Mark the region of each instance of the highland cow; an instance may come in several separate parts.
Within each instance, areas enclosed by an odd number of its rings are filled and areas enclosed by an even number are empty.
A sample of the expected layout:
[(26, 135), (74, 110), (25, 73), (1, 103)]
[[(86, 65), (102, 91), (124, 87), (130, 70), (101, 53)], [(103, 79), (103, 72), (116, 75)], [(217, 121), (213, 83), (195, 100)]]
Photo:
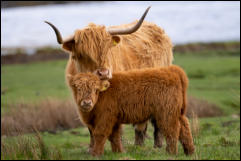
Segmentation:
[[(70, 74), (73, 75), (80, 73), (92, 72), (99, 68), (105, 69), (98, 72), (100, 76), (111, 78), (111, 72), (126, 71), (133, 69), (139, 69), (143, 68), (167, 66), (171, 65), (173, 58), (172, 47), (173, 47), (170, 39), (163, 29), (152, 23), (143, 21), (150, 8), (149, 6), (147, 9), (140, 19), (140, 20), (132, 23), (119, 26), (112, 26), (107, 28), (104, 26), (96, 25), (92, 22), (86, 27), (80, 30), (76, 30), (74, 34), (68, 38), (63, 40), (59, 30), (52, 24), (46, 21), (54, 30), (59, 44), (62, 44), (62, 48), (69, 53), (69, 59), (66, 68), (66, 76)], [(147, 125), (147, 122), (137, 125), (135, 130), (136, 136), (135, 144), (142, 145), (144, 142), (144, 138)], [(156, 138), (155, 146), (161, 147), (161, 140)], [(71, 83), (66, 79), (68, 87)], [(158, 134), (158, 131), (153, 132)]]
[(78, 74), (74, 76), (69, 75), (68, 77), (73, 93), (74, 98), (78, 107), (79, 113), (82, 120), (90, 130), (91, 139), (90, 152), (93, 156), (103, 154), (104, 150), (104, 145), (107, 139), (111, 142), (112, 152), (122, 152), (123, 148), (121, 142), (121, 124), (139, 124), (151, 119), (156, 127), (161, 131), (167, 142), (166, 151), (172, 154), (177, 154), (178, 150), (177, 151), (178, 139), (181, 142), (184, 149), (185, 154), (191, 154), (194, 152), (194, 148), (192, 136), (190, 129), (188, 120), (185, 115), (186, 111), (186, 96), (188, 81), (186, 74), (179, 66), (171, 66), (169, 67), (155, 68), (151, 68), (136, 70), (125, 72), (119, 72), (113, 73), (113, 78), (108, 81), (106, 80), (101, 80), (97, 75), (89, 73), (83, 74)]

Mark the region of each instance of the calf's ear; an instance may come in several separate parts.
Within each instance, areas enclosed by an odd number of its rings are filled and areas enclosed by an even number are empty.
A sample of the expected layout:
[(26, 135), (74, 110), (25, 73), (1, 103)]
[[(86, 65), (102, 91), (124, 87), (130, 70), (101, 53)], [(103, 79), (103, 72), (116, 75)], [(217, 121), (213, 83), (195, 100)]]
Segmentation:
[(73, 86), (74, 85), (73, 78), (75, 76), (68, 74), (67, 77), (67, 79), (70, 85)]
[(102, 92), (106, 90), (110, 87), (110, 84), (108, 80), (105, 80), (101, 81), (100, 93), (101, 92)]

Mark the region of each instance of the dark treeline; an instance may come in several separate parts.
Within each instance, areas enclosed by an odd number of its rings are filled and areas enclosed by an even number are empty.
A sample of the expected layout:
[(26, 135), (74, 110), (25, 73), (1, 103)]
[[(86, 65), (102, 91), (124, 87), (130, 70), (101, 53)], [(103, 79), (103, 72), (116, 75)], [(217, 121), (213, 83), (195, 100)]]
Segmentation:
[[(175, 45), (173, 49), (174, 54), (193, 54), (207, 56), (215, 55), (222, 56), (240, 56), (240, 42), (235, 41), (231, 41), (229, 42), (222, 42), (200, 43), (191, 43), (187, 44)], [(68, 59), (68, 54), (59, 48), (49, 47), (40, 47), (42, 48), (37, 48), (34, 52), (34, 54), (29, 54), (24, 50), (26, 49), (18, 48), (7, 51), (7, 53), (3, 55), (1, 55), (1, 65), (6, 64), (19, 64), (32, 62), (43, 61), (53, 60), (64, 59)]]

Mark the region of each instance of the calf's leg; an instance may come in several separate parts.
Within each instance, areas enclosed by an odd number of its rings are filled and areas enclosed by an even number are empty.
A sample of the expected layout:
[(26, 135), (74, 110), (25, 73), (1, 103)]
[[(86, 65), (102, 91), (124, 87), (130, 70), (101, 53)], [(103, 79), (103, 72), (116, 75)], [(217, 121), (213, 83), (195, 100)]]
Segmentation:
[(92, 132), (90, 128), (88, 128), (90, 135), (90, 141), (89, 150), (88, 150), (89, 152), (90, 154), (94, 145), (94, 140)]
[(166, 139), (166, 151), (171, 154), (177, 154), (178, 152), (178, 142), (180, 131), (180, 125), (179, 120), (174, 117), (168, 117), (165, 119), (157, 120), (157, 124), (158, 128), (160, 128), (162, 132)]
[(156, 121), (153, 117), (151, 120), (151, 121), (154, 128), (154, 148), (161, 148), (162, 146), (162, 136), (160, 128), (158, 128)]
[(104, 145), (106, 141), (107, 137), (106, 135), (94, 134), (93, 136), (94, 140), (94, 144), (91, 152), (90, 153), (94, 156), (99, 156), (103, 154), (104, 152)]
[[(97, 122), (97, 124), (93, 130), (92, 129), (93, 134), (94, 144), (91, 153), (94, 156), (98, 156), (103, 154), (104, 152), (104, 145), (109, 136), (111, 135), (113, 127), (114, 127), (115, 123), (115, 121), (110, 119), (111, 120), (105, 120), (107, 117), (108, 116), (108, 112), (106, 117), (105, 115), (101, 117), (100, 118)], [(104, 118), (106, 118), (105, 119), (101, 119)]]
[(167, 144), (166, 151), (171, 154), (177, 154), (178, 152), (178, 140), (180, 128), (176, 127), (177, 128), (172, 128), (172, 130), (171, 130), (167, 133), (166, 134), (166, 142)]
[(115, 152), (123, 152), (123, 147), (121, 141), (121, 131), (122, 127), (121, 129), (121, 124), (116, 124), (113, 129), (112, 132), (113, 133), (109, 136), (109, 140), (111, 143), (112, 151)]

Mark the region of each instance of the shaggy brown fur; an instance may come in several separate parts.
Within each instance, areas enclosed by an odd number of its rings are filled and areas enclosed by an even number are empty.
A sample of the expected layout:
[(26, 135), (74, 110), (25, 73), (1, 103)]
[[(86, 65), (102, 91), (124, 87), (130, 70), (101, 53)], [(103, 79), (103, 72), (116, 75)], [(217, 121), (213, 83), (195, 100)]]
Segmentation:
[[(76, 30), (73, 38), (63, 44), (63, 49), (67, 50), (70, 54), (66, 69), (66, 76), (69, 74), (73, 75), (77, 74), (77, 69), (78, 67), (80, 72), (92, 72), (98, 68), (104, 68), (108, 69), (112, 72), (121, 71), (127, 71), (133, 69), (138, 69), (142, 68), (155, 67), (168, 66), (172, 64), (173, 57), (172, 48), (172, 44), (170, 39), (164, 31), (164, 30), (152, 23), (146, 22), (144, 21), (140, 29), (133, 33), (128, 35), (117, 35), (113, 36), (108, 33), (105, 26), (96, 25), (91, 23), (85, 28), (81, 30)], [(145, 131), (142, 127), (143, 125), (147, 126), (147, 121), (141, 125), (137, 125), (135, 130), (136, 134), (135, 144), (142, 145), (144, 142)], [(137, 22), (132, 23), (119, 26), (114, 26), (111, 28), (118, 28), (122, 27), (125, 28), (132, 25)], [(70, 83), (67, 81), (68, 87)]]
[[(114, 152), (120, 152), (124, 149), (121, 144), (121, 137), (120, 132), (121, 128), (121, 124), (137, 124), (142, 123), (151, 118), (155, 123), (155, 124), (165, 137), (167, 144), (166, 150), (172, 154), (177, 154), (177, 147), (178, 139), (182, 143), (185, 154), (191, 154), (194, 152), (194, 148), (192, 136), (190, 129), (188, 120), (185, 115), (186, 111), (186, 94), (188, 83), (187, 77), (184, 71), (180, 68), (176, 66), (169, 66), (171, 67), (153, 68), (123, 72), (114, 73), (113, 77), (110, 81), (110, 87), (105, 92), (100, 92), (103, 87), (108, 85), (107, 83), (102, 81), (95, 74), (78, 74), (74, 76), (69, 76), (69, 81), (73, 90), (73, 95), (78, 106), (80, 115), (83, 121), (89, 128), (91, 135), (91, 140), (90, 151), (92, 155), (101, 155), (104, 151), (104, 144), (108, 138), (111, 143), (113, 153)], [(83, 105), (86, 99), (88, 103)]]

